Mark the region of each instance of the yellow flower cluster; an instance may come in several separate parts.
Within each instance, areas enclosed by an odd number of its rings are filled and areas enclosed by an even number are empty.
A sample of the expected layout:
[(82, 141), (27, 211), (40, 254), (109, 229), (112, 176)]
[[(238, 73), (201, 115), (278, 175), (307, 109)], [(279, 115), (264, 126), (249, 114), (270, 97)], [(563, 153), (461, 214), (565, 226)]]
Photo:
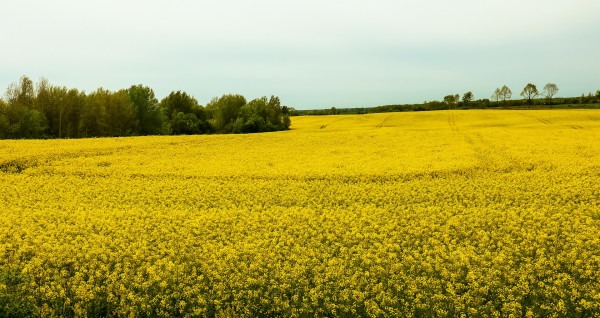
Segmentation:
[(0, 140), (0, 316), (104, 317), (317, 316), (424, 317), (599, 317), (600, 305), (600, 110), (508, 111), (447, 111), (333, 116), (294, 117), (291, 131), (246, 135), (172, 136), (33, 141)]

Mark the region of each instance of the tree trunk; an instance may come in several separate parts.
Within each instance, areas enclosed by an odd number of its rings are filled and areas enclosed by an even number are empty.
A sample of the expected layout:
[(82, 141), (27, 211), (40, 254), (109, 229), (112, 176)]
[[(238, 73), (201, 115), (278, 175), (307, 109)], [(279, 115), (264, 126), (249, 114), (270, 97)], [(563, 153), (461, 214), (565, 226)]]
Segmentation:
[(59, 113), (59, 134), (58, 138), (60, 139), (61, 138), (62, 128), (62, 108), (61, 111)]

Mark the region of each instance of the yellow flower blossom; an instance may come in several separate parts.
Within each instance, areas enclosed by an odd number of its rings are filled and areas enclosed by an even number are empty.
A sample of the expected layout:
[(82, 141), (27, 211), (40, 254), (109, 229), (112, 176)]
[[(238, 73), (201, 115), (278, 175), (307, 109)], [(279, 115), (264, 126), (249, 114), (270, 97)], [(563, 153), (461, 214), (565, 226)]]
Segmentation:
[(600, 110), (554, 110), (534, 111), (454, 110), (446, 111), (333, 116), (294, 117), (291, 131), (246, 135), (159, 136), (68, 140), (0, 140), (0, 316), (8, 311), (21, 316), (97, 317), (102, 316), (133, 317), (277, 316), (468, 317), (599, 317), (600, 305)]

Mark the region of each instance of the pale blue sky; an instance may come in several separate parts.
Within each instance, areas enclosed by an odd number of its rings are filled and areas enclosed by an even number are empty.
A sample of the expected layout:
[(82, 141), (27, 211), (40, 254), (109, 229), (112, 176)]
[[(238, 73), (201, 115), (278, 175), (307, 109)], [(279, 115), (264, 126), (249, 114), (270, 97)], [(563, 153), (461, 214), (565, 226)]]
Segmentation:
[(159, 99), (173, 90), (183, 90), (195, 96), (202, 105), (225, 93), (241, 93), (249, 99), (274, 94), (281, 97), (282, 103), (299, 109), (371, 106), (441, 100), (445, 95), (472, 91), (476, 98), (489, 98), (495, 88), (507, 84), (512, 90), (514, 99), (529, 81), (541, 88), (549, 81), (558, 84), (560, 96), (577, 96), (600, 89), (600, 0), (549, 1), (497, 0), (488, 1), (458, 0), (391, 1), (387, 0), (353, 1), (214, 0), (206, 1), (77, 1), (39, 0), (6, 1), (0, 0), (0, 90), (26, 74), (35, 81), (44, 76), (53, 84), (77, 88), (90, 92), (99, 87), (115, 90), (139, 83), (152, 87)]

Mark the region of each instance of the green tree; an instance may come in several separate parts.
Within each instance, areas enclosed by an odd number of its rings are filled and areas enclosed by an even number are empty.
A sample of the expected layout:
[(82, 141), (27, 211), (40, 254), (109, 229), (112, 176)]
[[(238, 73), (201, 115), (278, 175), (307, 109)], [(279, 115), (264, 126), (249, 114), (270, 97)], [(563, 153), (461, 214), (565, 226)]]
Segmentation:
[[(218, 98), (214, 98), (207, 106), (207, 108), (211, 114), (210, 117), (214, 119), (214, 125), (216, 130), (223, 133), (232, 132), (234, 123), (237, 119), (240, 111), (243, 106), (246, 105), (246, 98), (241, 95), (228, 94)], [(266, 109), (264, 115), (266, 118)]]
[(97, 90), (87, 95), (85, 102), (85, 106), (82, 111), (81, 116), (80, 129), (81, 137), (108, 136), (107, 113), (106, 106), (108, 103), (109, 95), (110, 93), (102, 88), (98, 88)]
[(43, 137), (47, 128), (47, 121), (44, 114), (34, 109), (35, 98), (35, 94), (33, 82), (27, 76), (22, 76), (18, 83), (13, 83), (9, 85), (5, 94), (8, 103), (3, 102), (0, 111), (0, 133), (3, 138), (38, 138)]
[(465, 106), (466, 106), (472, 101), (473, 97), (473, 93), (470, 91), (466, 93), (462, 95), (464, 96), (463, 97), (462, 100)]
[(68, 90), (64, 100), (68, 111), (65, 116), (66, 122), (63, 129), (64, 137), (71, 138), (77, 138), (81, 137), (80, 126), (81, 119), (81, 115), (84, 109), (85, 105), (86, 97), (85, 93), (73, 88)]
[(164, 112), (169, 122), (171, 133), (176, 134), (191, 134), (206, 133), (212, 131), (207, 121), (208, 117), (205, 108), (198, 104), (197, 100), (185, 92), (178, 91), (176, 92), (172, 92), (159, 103)]
[(288, 115), (284, 115), (283, 118), (283, 126), (285, 130), (286, 128), (286, 130), (290, 128), (291, 124), (291, 120), (289, 116)]
[(134, 106), (128, 95), (126, 90), (122, 89), (116, 92), (108, 92), (105, 108), (106, 109), (108, 132), (109, 136), (125, 136), (130, 135), (134, 127)]
[(168, 119), (171, 120), (177, 116), (181, 112), (185, 114), (191, 113), (194, 106), (199, 105), (196, 99), (184, 92), (179, 91), (175, 92), (173, 91), (167, 96), (161, 100), (160, 105), (165, 111), (165, 113)]
[(172, 130), (174, 134), (197, 134), (201, 133), (198, 123), (199, 121), (195, 114), (191, 113), (187, 113), (179, 112), (172, 121)]
[[(282, 108), (279, 96), (272, 95), (269, 100), (268, 106), (269, 110), (269, 118), (270, 130), (282, 130)], [(337, 108), (336, 111), (337, 113)]]
[[(236, 133), (251, 133), (267, 131), (274, 131), (288, 129), (291, 123), (288, 115), (289, 107), (281, 106), (279, 97), (273, 95), (268, 100), (266, 96), (255, 99), (240, 107), (235, 120), (231, 121), (231, 132)], [(213, 99), (213, 102), (206, 107), (213, 110), (217, 109), (219, 99)]]
[(47, 125), (46, 117), (40, 112), (35, 110), (31, 110), (20, 104), (7, 104), (3, 102), (0, 105), (0, 138), (39, 138), (44, 136)]
[(134, 113), (135, 121), (134, 119), (133, 133), (137, 135), (157, 135), (163, 133), (163, 129), (164, 115), (158, 100), (155, 96), (154, 91), (149, 87), (140, 84), (138, 85), (132, 85), (127, 91), (128, 96), (133, 103)]
[(62, 87), (50, 85), (47, 79), (43, 78), (36, 84), (36, 94), (34, 106), (35, 110), (41, 112), (48, 120), (48, 134), (51, 136), (61, 138), (65, 137), (70, 138), (79, 137), (80, 120), (81, 112), (85, 104), (85, 94), (75, 89), (69, 89)]
[(237, 118), (241, 118), (245, 121), (249, 119), (254, 115), (259, 117), (260, 129), (266, 129), (266, 126), (270, 119), (269, 101), (268, 101), (266, 96), (262, 96), (264, 97), (254, 99), (245, 105), (241, 107)]
[(520, 96), (524, 97), (530, 109), (533, 102), (533, 101), (539, 94), (538, 90), (534, 84), (528, 83), (524, 88), (520, 95)]
[(552, 105), (552, 99), (554, 95), (558, 92), (558, 88), (556, 84), (552, 83), (547, 83), (543, 89), (543, 91), (545, 96), (548, 101), (549, 105)]
[(22, 76), (18, 83), (14, 83), (10, 84), (6, 91), (5, 95), (9, 104), (16, 104), (21, 105), (29, 109), (33, 109), (35, 98), (35, 94), (34, 85), (31, 79), (26, 76)]
[(460, 96), (457, 94), (455, 95), (448, 95), (444, 97), (443, 101), (447, 106), (448, 104), (448, 109), (455, 108), (460, 100)]
[(49, 133), (53, 136), (61, 138), (63, 137), (62, 128), (63, 130), (63, 120), (65, 116), (65, 113), (68, 113), (66, 98), (68, 92), (66, 87), (58, 87), (49, 85), (38, 89), (38, 95), (39, 97), (37, 103), (40, 110), (44, 112), (49, 122)]

